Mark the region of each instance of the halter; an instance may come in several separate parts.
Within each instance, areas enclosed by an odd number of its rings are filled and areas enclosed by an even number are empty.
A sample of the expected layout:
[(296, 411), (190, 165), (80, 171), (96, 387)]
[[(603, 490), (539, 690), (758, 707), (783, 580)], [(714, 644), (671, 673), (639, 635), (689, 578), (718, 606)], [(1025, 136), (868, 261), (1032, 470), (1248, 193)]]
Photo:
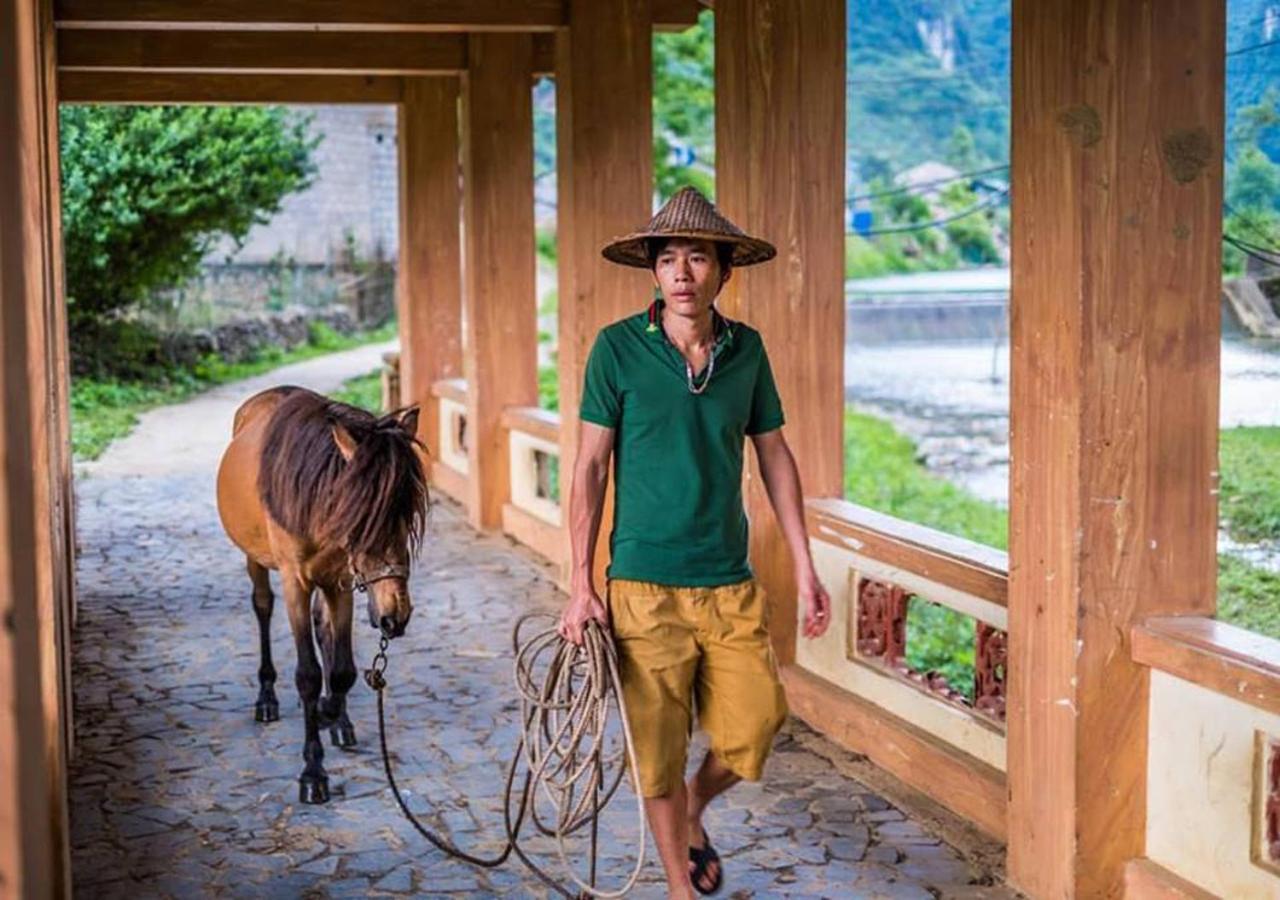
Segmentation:
[(352, 566), (353, 588), (360, 593), (366, 593), (370, 585), (379, 581), (393, 578), (408, 579), (410, 574), (409, 568), (405, 566), (387, 564), (375, 571), (371, 576), (365, 576)]

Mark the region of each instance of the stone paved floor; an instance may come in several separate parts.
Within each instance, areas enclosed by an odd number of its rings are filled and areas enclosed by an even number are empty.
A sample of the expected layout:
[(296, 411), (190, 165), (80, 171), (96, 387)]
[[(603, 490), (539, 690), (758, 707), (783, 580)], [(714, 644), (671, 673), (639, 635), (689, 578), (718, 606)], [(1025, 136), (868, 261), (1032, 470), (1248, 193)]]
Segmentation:
[[(292, 685), (293, 653), (281, 602), (272, 627), (283, 719), (269, 726), (254, 723), (256, 632), (242, 560), (221, 533), (214, 506), (212, 475), (219, 447), (196, 448), (158, 475), (107, 466), (78, 483), (80, 613), (74, 648), (76, 759), (71, 784), (75, 894), (84, 897), (179, 897), (546, 896), (536, 880), (516, 864), (484, 874), (445, 859), (421, 840), (402, 819), (384, 782), (377, 753), (373, 694), (359, 681), (349, 707), (362, 744), (355, 752), (326, 751), (334, 800), (321, 808), (298, 804), (296, 778), (301, 766), (301, 711)], [(496, 843), (502, 765), (513, 739), (508, 632), (514, 617), (529, 609), (554, 609), (561, 602), (542, 565), (504, 537), (475, 535), (450, 502), (440, 502), (433, 511), (429, 538), (412, 580), (416, 610), (407, 635), (392, 646), (388, 725), (410, 802), (459, 841), (483, 850)], [(794, 722), (780, 735), (763, 784), (739, 786), (711, 810), (707, 824), (725, 858), (728, 897), (1013, 897), (977, 867), (863, 784), (842, 773), (856, 760)], [(617, 800), (603, 825), (602, 871), (618, 876), (630, 869), (635, 809)], [(662, 897), (659, 865), (650, 857), (634, 897)], [(367, 664), (377, 638), (357, 617), (356, 665)], [(143, 435), (161, 455), (165, 450), (164, 419), (156, 415)]]

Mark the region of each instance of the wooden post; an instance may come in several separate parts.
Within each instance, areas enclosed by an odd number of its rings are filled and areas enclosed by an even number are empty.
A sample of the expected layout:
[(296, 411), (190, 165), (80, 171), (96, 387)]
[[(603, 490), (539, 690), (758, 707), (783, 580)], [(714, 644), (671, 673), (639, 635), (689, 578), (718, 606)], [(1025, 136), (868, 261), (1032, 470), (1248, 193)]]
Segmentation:
[(1158, 4), (1102, 0), (1015, 0), (1013, 7), (1013, 260), (1008, 755), (1010, 880), (1033, 897), (1118, 897), (1125, 862), (1144, 852), (1148, 676), (1130, 657), (1130, 626), (1150, 615), (1214, 613), (1221, 257), (1225, 5), (1219, 0), (1179, 0)]
[(471, 34), (463, 93), (464, 297), (465, 320), (464, 370), (468, 385), (469, 473), (468, 484), (470, 520), (474, 526), (489, 529), (501, 528), (503, 505), (509, 497), (509, 451), (501, 417), (505, 407), (537, 405), (537, 344), (533, 167), (532, 78), (532, 38), (529, 34)]
[(65, 372), (65, 341), (55, 332), (61, 321), (60, 264), (52, 10), (47, 3), (16, 0), (0, 7), (0, 262), (0, 445), (5, 449), (0, 464), (0, 895), (37, 897), (69, 895), (65, 757), (68, 731), (64, 668), (70, 601), (65, 484)]
[(462, 375), (462, 312), (458, 119), (459, 79), (447, 77), (404, 78), (403, 99), (399, 109), (400, 177), (399, 181), (400, 241), (397, 283), (401, 348), (401, 402), (421, 406), (419, 434), (434, 456), (438, 455), (438, 407), (430, 391), (432, 382)]
[[(777, 244), (780, 256), (768, 263), (736, 272), (721, 301), (723, 311), (761, 330), (772, 364), (787, 420), (785, 433), (795, 455), (806, 497), (842, 497), (843, 369), (844, 344), (843, 256), (845, 0), (718, 0), (716, 6), (717, 204), (736, 224)], [(748, 476), (747, 504), (751, 523), (752, 564), (774, 603), (772, 631), (780, 661), (789, 663), (795, 655), (796, 613), (792, 562), (754, 464)]]
[[(652, 75), (651, 0), (597, 0), (569, 3), (569, 26), (558, 33), (556, 67), (557, 121), (559, 308), (559, 388), (561, 420), (561, 475), (566, 503), (579, 434), (578, 410), (586, 357), (600, 327), (643, 308), (653, 290), (648, 274), (605, 262), (599, 251), (608, 240), (643, 225), (652, 215)], [(598, 575), (606, 562), (612, 503), (608, 499), (596, 557)], [(564, 560), (570, 558), (566, 525)]]

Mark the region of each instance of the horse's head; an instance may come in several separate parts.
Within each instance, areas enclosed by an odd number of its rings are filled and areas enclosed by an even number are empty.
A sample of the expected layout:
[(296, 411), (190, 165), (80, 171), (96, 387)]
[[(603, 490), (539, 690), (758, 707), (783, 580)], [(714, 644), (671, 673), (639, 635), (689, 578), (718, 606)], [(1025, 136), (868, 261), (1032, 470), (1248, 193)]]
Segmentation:
[(347, 465), (335, 485), (333, 514), (328, 527), (333, 539), (347, 550), (356, 588), (366, 591), (370, 625), (389, 639), (403, 634), (413, 610), (408, 585), (410, 562), (421, 541), (428, 501), (427, 485), (416, 442), (417, 408), (382, 417), (357, 437), (339, 421), (332, 425), (334, 440)]

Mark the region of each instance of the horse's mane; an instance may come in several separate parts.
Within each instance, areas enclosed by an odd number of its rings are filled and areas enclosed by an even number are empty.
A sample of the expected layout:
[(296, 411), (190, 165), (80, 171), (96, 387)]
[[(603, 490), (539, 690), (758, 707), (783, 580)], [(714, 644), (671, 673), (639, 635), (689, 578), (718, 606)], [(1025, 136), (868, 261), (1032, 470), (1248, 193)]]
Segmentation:
[[(428, 505), (428, 491), (414, 436), (400, 423), (401, 410), (379, 417), (357, 408), (300, 388), (287, 394), (275, 411), (267, 428), (259, 465), (258, 490), (272, 519), (292, 534), (320, 543), (335, 544), (354, 554), (383, 555), (397, 539), (408, 539), (410, 552), (416, 552), (421, 542)], [(334, 440), (333, 425), (341, 425), (356, 441), (356, 451), (348, 463)]]

